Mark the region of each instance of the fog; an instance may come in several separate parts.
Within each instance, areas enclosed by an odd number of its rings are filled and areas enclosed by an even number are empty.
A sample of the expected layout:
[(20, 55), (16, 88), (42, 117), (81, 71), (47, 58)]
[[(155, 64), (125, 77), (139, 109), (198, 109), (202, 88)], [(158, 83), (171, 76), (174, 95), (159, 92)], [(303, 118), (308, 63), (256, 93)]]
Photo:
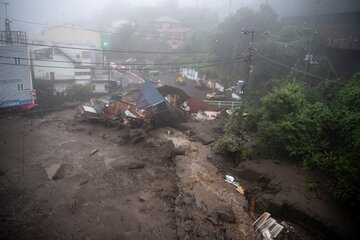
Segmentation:
[[(33, 22), (40, 22), (44, 24), (53, 24), (72, 23), (89, 27), (103, 27), (103, 21), (113, 20), (126, 17), (130, 10), (136, 14), (136, 7), (163, 5), (166, 2), (171, 2), (173, 7), (176, 5), (181, 8), (187, 7), (194, 8), (208, 8), (216, 12), (221, 20), (230, 14), (234, 14), (236, 10), (244, 6), (256, 9), (260, 4), (265, 3), (270, 4), (280, 17), (285, 16), (308, 15), (314, 14), (314, 7), (317, 2), (319, 13), (339, 12), (349, 10), (354, 11), (360, 9), (360, 1), (354, 0), (344, 0), (340, 1), (334, 0), (290, 0), (286, 1), (280, 0), (185, 0), (172, 0), (168, 1), (160, 0), (138, 0), (134, 1), (122, 0), (64, 0), (60, 1), (52, 0), (11, 0), (8, 9), (8, 18), (16, 20), (21, 20)], [(15, 29), (28, 31), (31, 36), (41, 31), (44, 27), (38, 25), (21, 23), (14, 21), (11, 26)], [(4, 6), (1, 5), (0, 11), (0, 15), (3, 19), (5, 16)]]
[(0, 0), (0, 239), (248, 239), (360, 239), (355, 220), (360, 216), (360, 37), (360, 0)]

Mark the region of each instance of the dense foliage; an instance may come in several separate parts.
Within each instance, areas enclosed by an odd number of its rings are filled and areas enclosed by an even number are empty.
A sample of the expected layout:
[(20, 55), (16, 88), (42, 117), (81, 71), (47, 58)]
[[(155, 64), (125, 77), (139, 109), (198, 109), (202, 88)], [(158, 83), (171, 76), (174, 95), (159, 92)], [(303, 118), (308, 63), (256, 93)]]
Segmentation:
[(94, 95), (90, 84), (82, 85), (76, 85), (76, 84), (66, 89), (65, 93), (66, 95), (66, 99), (72, 101), (87, 101)]
[(340, 90), (331, 101), (320, 98), (314, 101), (308, 89), (297, 83), (288, 83), (283, 86), (276, 88), (262, 99), (259, 113), (261, 117), (257, 123), (259, 140), (262, 146), (266, 146), (267, 152), (274, 156), (284, 155), (293, 160), (303, 163), (305, 167), (321, 169), (328, 176), (332, 184), (331, 192), (339, 199), (355, 203), (360, 200), (360, 151), (360, 79), (360, 75), (356, 75), (344, 86)]
[(60, 106), (66, 102), (73, 101), (88, 101), (94, 94), (90, 85), (73, 85), (66, 89), (66, 91), (60, 93), (55, 91), (52, 81), (42, 80), (33, 80), (35, 90), (36, 88), (37, 95), (37, 99), (36, 101), (41, 107), (46, 108)]

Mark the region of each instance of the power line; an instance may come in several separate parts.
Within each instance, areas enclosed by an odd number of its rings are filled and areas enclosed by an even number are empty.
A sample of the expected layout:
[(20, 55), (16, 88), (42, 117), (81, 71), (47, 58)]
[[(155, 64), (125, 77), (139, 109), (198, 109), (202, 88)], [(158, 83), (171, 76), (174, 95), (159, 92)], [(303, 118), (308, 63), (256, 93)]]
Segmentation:
[[(233, 59), (223, 60), (204, 61), (198, 62), (183, 62), (175, 63), (177, 62), (161, 63), (152, 63), (154, 64), (146, 63), (125, 63), (122, 65), (131, 66), (157, 66), (176, 65), (188, 65), (199, 64), (210, 63), (214, 63), (222, 61), (229, 61), (238, 59), (240, 58), (231, 58)], [(61, 63), (65, 63), (82, 64), (81, 60), (80, 62), (74, 61), (54, 60), (50, 59), (37, 59), (31, 58), (19, 57), (19, 59), (37, 61), (50, 62)], [(104, 63), (98, 62), (91, 62), (87, 63), (87, 62), (84, 64), (95, 65), (104, 65)], [(14, 57), (12, 56), (4, 56), (0, 55), (0, 58), (10, 59), (14, 59)]]
[[(55, 28), (60, 28), (78, 30), (85, 30), (99, 33), (114, 34), (122, 34), (124, 33), (114, 31), (102, 30), (89, 28), (83, 27), (77, 26), (79, 27), (71, 26), (64, 26), (64, 24), (60, 25), (50, 24), (43, 23), (30, 21), (15, 19), (11, 19), (12, 22), (15, 22), (29, 24), (34, 25), (45, 26)], [(165, 40), (170, 40), (173, 38), (169, 37), (153, 36), (145, 35), (141, 35), (137, 33), (135, 33), (136, 37), (138, 37), (140, 36), (144, 38), (154, 39)], [(0, 17), (2, 18), (0, 19), (6, 19), (4, 18)]]
[(336, 83), (342, 85), (346, 85), (337, 81), (325, 78), (305, 72), (284, 64), (276, 61), (267, 57), (264, 56), (258, 53), (254, 53), (258, 56), (273, 63), (283, 67), (299, 73), (301, 73), (315, 78), (327, 81)]
[[(43, 23), (30, 21), (15, 19), (11, 19), (12, 22), (15, 22), (29, 24), (33, 25), (46, 26), (56, 28), (60, 28), (76, 30), (85, 30), (99, 33), (116, 34), (123, 34), (119, 32), (118, 32), (103, 30), (89, 28), (83, 27), (77, 26), (79, 27), (73, 26), (64, 26), (64, 24), (59, 25)], [(6, 19), (4, 18), (0, 17), (2, 18), (0, 19)], [(74, 25), (73, 23), (72, 25)]]
[[(119, 34), (121, 33), (115, 32), (102, 30), (87, 28), (71, 26), (57, 25), (53, 24), (49, 24), (37, 22), (23, 20), (15, 19), (11, 19), (12, 22), (15, 22), (28, 24), (35, 25), (52, 27), (56, 28), (60, 28), (78, 30), (84, 30), (101, 33)], [(1, 19), (6, 19), (2, 17), (1, 17)]]
[[(209, 51), (138, 51), (126, 50), (108, 49), (88, 48), (76, 47), (68, 46), (64, 46), (45, 44), (27, 43), (15, 42), (11, 42), (15, 44), (29, 45), (34, 46), (51, 47), (62, 48), (66, 49), (81, 50), (93, 51), (102, 52), (111, 52), (124, 53), (145, 54), (169, 54), (167, 55), (176, 54), (195, 54), (208, 53), (212, 53)], [(4, 40), (0, 40), (0, 42), (6, 43), (8, 41)]]
[[(39, 65), (32, 65), (22, 64), (4, 63), (0, 63), (0, 65), (18, 66), (35, 67), (51, 68), (70, 69), (78, 69), (80, 70), (85, 68), (74, 67), (58, 66)], [(137, 69), (130, 69), (133, 70), (166, 70), (175, 69), (179, 70), (185, 68), (192, 68), (195, 66), (186, 66), (182, 67), (178, 67), (162, 68), (144, 69), (141, 68)], [(198, 66), (195, 68), (204, 68), (217, 66), (227, 64), (234, 64), (239, 62), (240, 61), (236, 61), (227, 63), (211, 64), (202, 66)], [(91, 69), (98, 70), (109, 70), (106, 68), (93, 68)]]
[[(25, 53), (29, 52), (28, 50), (16, 50), (10, 49), (0, 48), (1, 51), (16, 52), (27, 52)], [(243, 54), (238, 54), (236, 55), (227, 55), (219, 56), (216, 58), (236, 58), (242, 55)], [(51, 45), (51, 47), (49, 47), (49, 48), (53, 47), (51, 48), (61, 48), (63, 47), (54, 46), (56, 45)], [(39, 50), (43, 50), (44, 48), (40, 49), (34, 49), (30, 50), (30, 53), (31, 52)], [(68, 55), (74, 57), (76, 57), (76, 55), (74, 54), (65, 53)], [(70, 43), (67, 44), (71, 45)], [(1, 43), (1, 39), (0, 41)], [(210, 51), (209, 53), (211, 53)]]

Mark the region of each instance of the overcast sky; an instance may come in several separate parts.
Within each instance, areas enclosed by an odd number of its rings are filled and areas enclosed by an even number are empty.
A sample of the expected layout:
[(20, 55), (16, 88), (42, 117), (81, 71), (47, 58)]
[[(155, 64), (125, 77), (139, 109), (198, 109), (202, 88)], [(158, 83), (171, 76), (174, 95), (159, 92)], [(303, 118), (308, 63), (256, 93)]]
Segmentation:
[[(163, 0), (0, 0), (10, 2), (8, 9), (9, 18), (26, 20), (31, 21), (37, 21), (48, 22), (61, 21), (64, 19), (67, 21), (75, 21), (88, 18), (95, 16), (106, 5), (112, 2), (128, 2), (132, 5), (154, 5)], [(222, 4), (225, 2), (230, 2), (230, 0), (177, 0), (180, 7), (188, 6), (197, 7), (208, 7), (209, 5), (213, 5), (217, 3)], [(249, 0), (232, 0), (234, 5), (244, 2), (252, 2)], [(4, 18), (4, 8), (2, 5), (1, 8), (0, 16)], [(251, 0), (253, 1), (260, 1), (258, 0)]]
[[(69, 22), (86, 26), (88, 23), (92, 24), (97, 22), (97, 17), (101, 14), (103, 9), (107, 6), (111, 6), (111, 2), (116, 2), (115, 6), (123, 6), (118, 2), (127, 2), (131, 5), (154, 5), (164, 0), (0, 0), (0, 2), (7, 1), (11, 3), (8, 7), (8, 15), (10, 19), (45, 23), (46, 24), (61, 24), (64, 22)], [(228, 16), (228, 8), (230, 1), (232, 2), (232, 12), (235, 12), (237, 8), (244, 6), (256, 7), (261, 3), (270, 3), (280, 15), (290, 14), (294, 14), (301, 9), (301, 4), (306, 1), (310, 0), (178, 0), (179, 7), (189, 6), (192, 7), (209, 7), (218, 12), (220, 11), (220, 17)], [(356, 4), (360, 10), (360, 0), (326, 0), (335, 3), (332, 8), (339, 9), (345, 7), (351, 10)], [(42, 27), (34, 25), (12, 22), (12, 29), (31, 32), (40, 32)], [(5, 15), (4, 6), (0, 4), (0, 17), (4, 19)], [(0, 19), (0, 29), (4, 29), (3, 19)], [(126, 3), (124, 7), (128, 6)]]
[[(84, 0), (0, 0), (10, 2), (8, 6), (8, 17), (11, 19), (45, 23), (46, 24), (60, 24), (64, 22), (83, 23), (96, 17), (104, 7), (114, 1), (119, 2), (130, 2), (131, 5), (154, 5), (163, 0)], [(41, 27), (28, 24), (13, 22), (12, 25), (12, 29), (27, 31), (40, 31)], [(209, 0), (179, 0), (179, 6), (195, 6), (207, 1)], [(0, 17), (4, 19), (5, 15), (4, 6), (0, 4)], [(4, 29), (3, 20), (1, 19), (2, 23), (0, 29)], [(221, 0), (212, 0), (215, 1), (223, 1)]]

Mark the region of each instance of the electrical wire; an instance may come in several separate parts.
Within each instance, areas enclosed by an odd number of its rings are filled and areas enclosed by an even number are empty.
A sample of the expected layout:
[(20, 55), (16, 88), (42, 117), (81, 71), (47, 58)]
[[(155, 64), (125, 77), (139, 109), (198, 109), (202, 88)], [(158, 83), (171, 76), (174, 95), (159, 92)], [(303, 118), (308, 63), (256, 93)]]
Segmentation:
[[(66, 49), (83, 50), (92, 51), (103, 52), (124, 53), (145, 54), (157, 54), (161, 55), (162, 54), (166, 55), (177, 54), (193, 54), (212, 53), (209, 51), (138, 51), (126, 50), (108, 49), (88, 48), (76, 47), (68, 46), (64, 46), (45, 44), (27, 43), (17, 42), (13, 42), (11, 43), (17, 44), (47, 47), (53, 47)], [(0, 40), (0, 42), (1, 42), (5, 43), (9, 41), (6, 40)]]
[[(11, 19), (12, 22), (16, 22), (21, 23), (34, 25), (45, 26), (55, 28), (60, 28), (76, 30), (85, 30), (94, 32), (98, 33), (115, 34), (124, 34), (120, 32), (119, 32), (103, 30), (89, 28), (83, 27), (77, 26), (79, 27), (73, 26), (64, 26), (64, 24), (60, 25), (50, 24), (43, 23), (30, 21), (15, 19)], [(151, 36), (150, 38), (163, 40), (167, 39), (168, 40), (173, 38), (161, 37)], [(142, 36), (145, 38), (149, 37), (150, 36), (144, 35)], [(134, 34), (138, 37), (140, 35), (138, 34)], [(1, 17), (1, 19), (5, 20), (5, 18)]]
[[(235, 58), (235, 59), (240, 57), (243, 56), (243, 53), (235, 55), (228, 55), (218, 56), (215, 58), (222, 59), (231, 58)], [(28, 53), (29, 51), (27, 50), (16, 50), (10, 49), (0, 48), (0, 51), (15, 52), (24, 53)], [(77, 56), (75, 54), (71, 54), (67, 53), (65, 54), (68, 55), (68, 56), (76, 58)], [(40, 49), (31, 49), (30, 51), (33, 52), (38, 50), (42, 50), (46, 48), (42, 48)], [(53, 48), (56, 48), (54, 45)], [(151, 65), (153, 64), (148, 64)]]
[[(33, 67), (53, 68), (68, 69), (85, 69), (83, 68), (75, 67), (57, 66), (39, 65), (31, 65), (21, 64), (5, 63), (1, 63), (0, 61), (0, 65), (18, 66)], [(162, 68), (144, 69), (141, 68), (137, 69), (130, 69), (133, 70), (145, 70), (149, 71), (154, 70), (164, 70), (177, 69), (179, 70), (185, 68), (191, 68), (195, 66), (185, 66), (183, 67), (178, 67)], [(227, 63), (212, 64), (201, 66), (196, 66), (196, 68), (204, 68), (217, 66), (222, 65), (239, 63), (239, 60), (241, 60), (241, 59), (237, 59), (237, 61), (235, 61)], [(92, 68), (90, 69), (99, 70), (108, 70), (110, 69), (102, 68)], [(86, 67), (88, 66), (83, 66)]]
[[(15, 22), (29, 24), (34, 25), (45, 26), (53, 28), (59, 28), (77, 30), (85, 30), (94, 32), (98, 33), (113, 34), (118, 34), (120, 35), (124, 33), (119, 32), (104, 30), (95, 29), (83, 27), (77, 26), (79, 27), (73, 26), (64, 26), (64, 24), (60, 25), (50, 24), (36, 22), (23, 20), (13, 19), (10, 20), (13, 22)], [(137, 37), (140, 37), (146, 39), (150, 39), (167, 40), (171, 40), (174, 38), (169, 37), (149, 35), (135, 33), (134, 35)], [(5, 20), (5, 18), (2, 17), (0, 18)], [(60, 44), (62, 43), (57, 43)]]
[(295, 72), (301, 73), (315, 78), (327, 81), (337, 83), (335, 84), (346, 85), (337, 81), (325, 78), (309, 73), (303, 71), (292, 67), (276, 61), (270, 58), (264, 56), (258, 53), (256, 53), (254, 54), (268, 61), (283, 67), (291, 70)]
[[(69, 26), (60, 25), (50, 24), (43, 23), (30, 21), (15, 19), (10, 19), (11, 22), (15, 22), (29, 24), (34, 25), (45, 26), (57, 28), (61, 28), (77, 30), (86, 30), (101, 33), (107, 33), (116, 34), (116, 32), (112, 32), (101, 30), (94, 29), (88, 28), (79, 27)], [(1, 19), (5, 20), (4, 16), (3, 18), (2, 16)]]
[[(170, 63), (172, 62), (166, 63), (157, 63), (149, 64), (151, 63), (145, 64), (147, 63), (125, 63), (122, 65), (131, 66), (157, 66), (176, 65), (188, 65), (197, 64), (210, 63), (214, 63), (222, 61), (226, 61), (240, 59), (238, 58), (231, 58), (233, 59), (223, 60), (201, 61), (202, 62), (183, 62), (175, 63), (177, 62)], [(81, 60), (80, 62), (74, 61), (53, 60), (51, 59), (37, 59), (31, 58), (19, 57), (19, 59), (37, 61), (47, 62), (62, 63), (67, 63), (82, 64)], [(95, 65), (104, 65), (104, 63), (98, 62), (90, 62), (84, 64)], [(11, 56), (6, 56), (0, 55), (0, 58), (11, 59), (15, 58)]]

